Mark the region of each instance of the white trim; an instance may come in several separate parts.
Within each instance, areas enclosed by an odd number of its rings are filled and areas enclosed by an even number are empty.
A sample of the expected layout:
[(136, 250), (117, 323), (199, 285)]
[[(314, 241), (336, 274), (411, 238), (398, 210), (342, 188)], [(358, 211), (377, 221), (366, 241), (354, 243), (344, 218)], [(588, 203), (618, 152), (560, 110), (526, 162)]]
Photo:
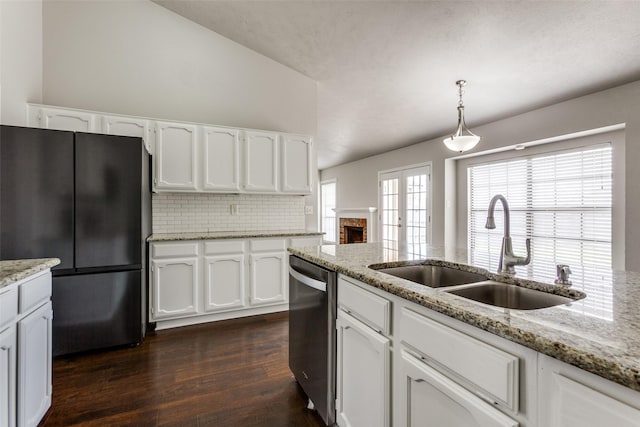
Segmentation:
[[(326, 240), (324, 237), (328, 235), (323, 228), (323, 224), (324, 214), (323, 210), (324, 206), (322, 198), (322, 186), (328, 184), (335, 184), (335, 193), (334, 206), (338, 205), (337, 204), (338, 188), (337, 182), (337, 178), (333, 178), (325, 180), (319, 182), (318, 193), (318, 230), (324, 233), (322, 237), (323, 243), (332, 244), (337, 244), (339, 240), (338, 238), (339, 232), (337, 223), (338, 219), (336, 214), (335, 218), (336, 222), (335, 227), (335, 232), (332, 240)], [(333, 210), (335, 211), (335, 207)]]

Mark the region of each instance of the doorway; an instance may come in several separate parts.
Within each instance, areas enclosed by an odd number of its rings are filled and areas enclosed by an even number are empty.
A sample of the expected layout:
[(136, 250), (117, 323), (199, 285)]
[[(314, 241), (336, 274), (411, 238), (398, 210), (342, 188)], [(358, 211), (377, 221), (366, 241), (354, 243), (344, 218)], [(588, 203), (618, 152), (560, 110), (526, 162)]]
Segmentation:
[(406, 252), (410, 259), (423, 258), (426, 254), (426, 244), (430, 242), (431, 208), (431, 189), (430, 164), (422, 164), (400, 169), (379, 172), (379, 202), (381, 235), (381, 241), (387, 257), (391, 260), (398, 251)]

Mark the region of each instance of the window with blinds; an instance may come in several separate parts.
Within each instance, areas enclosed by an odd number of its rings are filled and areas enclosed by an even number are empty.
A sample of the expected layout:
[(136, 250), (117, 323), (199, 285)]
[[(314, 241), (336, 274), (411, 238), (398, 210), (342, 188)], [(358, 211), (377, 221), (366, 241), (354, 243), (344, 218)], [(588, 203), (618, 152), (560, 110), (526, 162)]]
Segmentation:
[[(468, 170), (468, 249), (471, 262), (493, 271), (497, 269), (504, 228), (504, 218), (501, 202), (497, 204), (495, 213), (496, 229), (490, 231), (484, 227), (489, 203), (494, 194), (502, 194), (507, 198), (511, 214), (511, 233), (515, 254), (526, 255), (525, 238), (530, 237), (533, 263), (527, 266), (516, 267), (518, 275), (551, 282), (555, 279), (556, 265), (561, 263), (570, 265), (575, 279), (601, 277), (606, 280), (612, 266), (612, 149), (610, 143), (583, 148), (470, 166)], [(602, 295), (598, 300), (604, 305), (603, 312), (610, 303), (611, 295)]]

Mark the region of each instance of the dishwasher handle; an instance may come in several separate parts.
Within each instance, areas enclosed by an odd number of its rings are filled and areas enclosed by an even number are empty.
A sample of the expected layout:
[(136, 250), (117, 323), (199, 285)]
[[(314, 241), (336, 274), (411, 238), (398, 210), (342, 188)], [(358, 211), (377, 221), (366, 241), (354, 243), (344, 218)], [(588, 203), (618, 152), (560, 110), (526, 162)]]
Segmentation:
[(302, 274), (295, 270), (291, 267), (289, 267), (289, 273), (291, 277), (303, 284), (310, 287), (323, 292), (326, 292), (326, 288), (327, 284), (324, 282), (317, 280), (311, 278)]

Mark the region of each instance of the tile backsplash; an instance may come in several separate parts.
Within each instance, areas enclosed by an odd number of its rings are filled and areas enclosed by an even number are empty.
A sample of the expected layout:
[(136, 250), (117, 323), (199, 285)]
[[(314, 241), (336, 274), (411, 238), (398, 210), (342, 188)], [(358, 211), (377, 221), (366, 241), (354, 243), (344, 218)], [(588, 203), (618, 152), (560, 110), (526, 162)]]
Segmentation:
[[(208, 194), (154, 193), (152, 197), (152, 211), (153, 233), (197, 232), (279, 230), (305, 230), (305, 216), (304, 211), (305, 199), (301, 196), (246, 195)], [(231, 213), (235, 206), (235, 214)]]

